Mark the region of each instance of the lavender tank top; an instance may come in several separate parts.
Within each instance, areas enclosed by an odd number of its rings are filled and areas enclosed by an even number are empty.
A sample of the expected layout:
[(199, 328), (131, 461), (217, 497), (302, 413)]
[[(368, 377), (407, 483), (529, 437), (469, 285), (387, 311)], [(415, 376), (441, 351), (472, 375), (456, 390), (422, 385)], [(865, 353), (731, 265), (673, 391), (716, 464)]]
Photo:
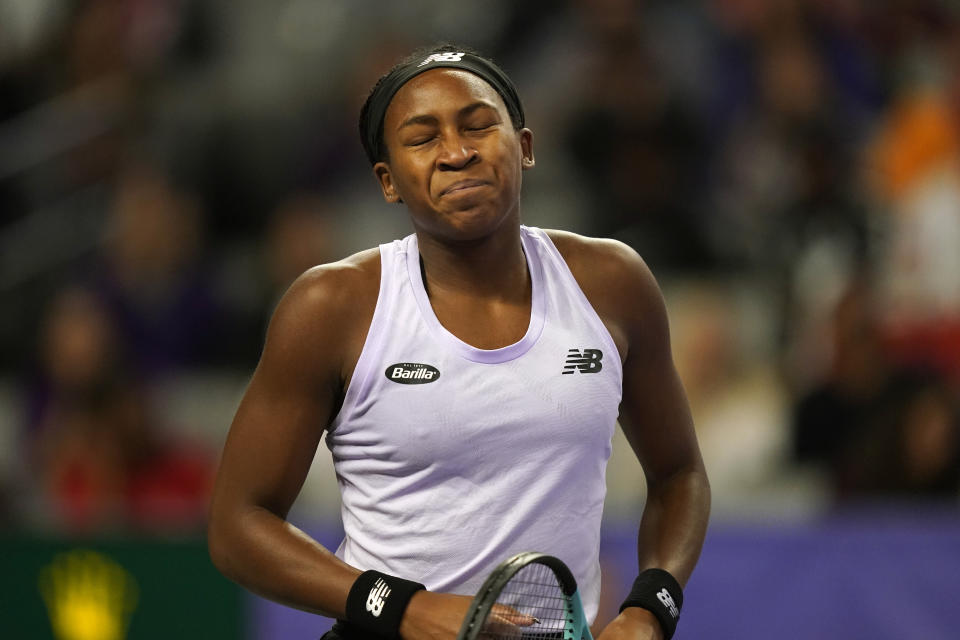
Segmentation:
[(447, 331), (435, 316), (423, 284), (416, 235), (381, 246), (382, 273), (375, 313), (342, 407), (326, 435), (342, 497), (343, 540), (336, 553), (346, 563), (363, 570), (373, 569), (424, 583), (430, 590), (473, 595), (496, 564), (519, 551), (538, 551), (557, 556), (570, 567), (577, 580), (589, 620), (597, 614), (600, 586), (599, 545), (606, 469), (621, 396), (622, 369), (615, 344), (549, 237), (541, 229), (521, 227), (522, 243), (532, 280), (532, 308), (528, 331), (517, 343), (491, 351), (474, 348)]

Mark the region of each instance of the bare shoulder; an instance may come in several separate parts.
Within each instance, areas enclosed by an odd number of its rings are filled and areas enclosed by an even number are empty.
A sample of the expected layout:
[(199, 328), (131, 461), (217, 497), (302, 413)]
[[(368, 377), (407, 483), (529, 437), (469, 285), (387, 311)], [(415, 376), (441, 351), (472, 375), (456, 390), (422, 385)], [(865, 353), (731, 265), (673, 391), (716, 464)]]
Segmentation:
[(375, 306), (379, 289), (380, 271), (380, 257), (378, 249), (369, 249), (339, 261), (313, 267), (297, 278), (284, 295), (276, 312), (293, 312), (297, 315), (304, 313), (313, 317), (321, 317), (327, 321), (334, 321), (341, 316), (353, 316), (367, 307)]
[(309, 358), (323, 354), (325, 360), (330, 361), (331, 357), (341, 366), (351, 367), (351, 357), (358, 355), (374, 312), (379, 291), (380, 271), (380, 256), (377, 248), (358, 253), (339, 261), (314, 267), (303, 273), (288, 289), (275, 309), (267, 336), (265, 351), (275, 348), (298, 351), (301, 357)]
[(640, 255), (625, 243), (612, 239), (592, 238), (565, 231), (548, 230), (547, 233), (566, 262), (578, 284), (610, 333), (624, 361), (630, 353), (638, 355), (663, 350), (668, 343), (669, 333), (663, 296), (654, 276)]
[(566, 231), (556, 230), (545, 230), (590, 301), (596, 305), (594, 298), (604, 298), (612, 294), (616, 296), (627, 294), (632, 298), (653, 296), (659, 299), (660, 293), (655, 278), (643, 259), (632, 247), (620, 241), (607, 238), (593, 238)]

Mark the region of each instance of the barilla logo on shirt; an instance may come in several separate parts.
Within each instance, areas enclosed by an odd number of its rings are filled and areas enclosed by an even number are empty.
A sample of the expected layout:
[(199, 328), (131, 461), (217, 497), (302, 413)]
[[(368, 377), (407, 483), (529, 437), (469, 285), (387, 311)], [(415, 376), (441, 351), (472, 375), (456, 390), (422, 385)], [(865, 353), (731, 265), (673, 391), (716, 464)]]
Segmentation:
[(402, 384), (424, 384), (433, 382), (440, 377), (440, 373), (438, 369), (428, 364), (416, 363), (397, 363), (389, 366), (385, 371), (385, 376), (390, 380)]

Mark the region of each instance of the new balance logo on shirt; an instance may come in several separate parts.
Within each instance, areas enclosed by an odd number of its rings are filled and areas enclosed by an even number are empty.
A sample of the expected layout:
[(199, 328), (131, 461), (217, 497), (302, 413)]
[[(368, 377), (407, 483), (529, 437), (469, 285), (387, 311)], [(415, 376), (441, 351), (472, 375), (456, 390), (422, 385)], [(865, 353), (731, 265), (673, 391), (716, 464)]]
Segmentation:
[(603, 357), (602, 351), (598, 349), (583, 349), (582, 352), (578, 349), (569, 349), (564, 368), (561, 374), (588, 373), (597, 373), (602, 369), (602, 365), (601, 361)]
[(379, 617), (383, 609), (386, 598), (390, 595), (391, 590), (387, 585), (382, 578), (378, 578), (374, 586), (369, 593), (366, 603), (366, 610), (371, 613), (374, 617)]

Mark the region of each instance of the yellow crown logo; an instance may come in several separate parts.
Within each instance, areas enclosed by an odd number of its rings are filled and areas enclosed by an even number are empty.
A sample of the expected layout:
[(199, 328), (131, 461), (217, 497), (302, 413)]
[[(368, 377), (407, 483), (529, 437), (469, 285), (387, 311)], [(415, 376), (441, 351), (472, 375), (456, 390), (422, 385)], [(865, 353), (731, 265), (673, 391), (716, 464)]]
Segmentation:
[(133, 576), (121, 566), (106, 556), (96, 552), (85, 550), (75, 550), (55, 556), (52, 562), (41, 570), (39, 578), (39, 590), (45, 601), (54, 635), (57, 640), (123, 640), (126, 636), (129, 620), (137, 604), (138, 588)]

